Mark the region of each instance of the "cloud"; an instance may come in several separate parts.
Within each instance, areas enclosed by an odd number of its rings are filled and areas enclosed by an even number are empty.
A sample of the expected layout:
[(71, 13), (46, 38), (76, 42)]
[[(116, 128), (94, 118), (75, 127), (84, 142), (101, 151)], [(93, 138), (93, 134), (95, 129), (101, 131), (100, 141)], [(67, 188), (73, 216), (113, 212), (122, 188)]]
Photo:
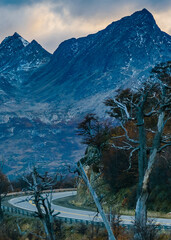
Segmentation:
[(138, 0), (121, 0), (119, 1), (113, 0), (45, 0), (7, 0), (0, 0), (0, 18), (1, 40), (5, 37), (11, 35), (16, 31), (29, 41), (35, 39), (45, 48), (52, 52), (56, 49), (59, 43), (64, 40), (73, 37), (78, 37), (87, 35), (98, 31), (104, 28), (113, 21), (119, 20), (121, 18), (145, 7), (153, 14), (162, 30), (170, 32), (169, 24), (171, 13), (171, 4), (170, 0), (165, 0), (161, 1), (157, 0), (144, 0), (143, 2)]
[(104, 11), (106, 15), (112, 12), (115, 14), (117, 10), (121, 10), (123, 6), (130, 6), (130, 8), (135, 7), (140, 9), (145, 7), (146, 8), (151, 7), (155, 10), (167, 9), (171, 4), (170, 0), (162, 0), (164, 1), (158, 0), (143, 0), (145, 1), (139, 0), (119, 0), (121, 1), (115, 0), (85, 0), (61, 0), (55, 1), (55, 0), (52, 2), (58, 2), (58, 3), (62, 2), (64, 6), (68, 8), (70, 11), (72, 15), (83, 16), (92, 16), (92, 14), (104, 13)]
[(1, 37), (1, 41), (4, 37), (8, 36), (12, 34), (16, 31), (18, 32), (22, 32), (23, 28), (27, 28), (27, 24), (29, 21), (31, 13), (31, 9), (19, 7), (17, 8), (10, 8), (12, 7), (7, 8), (4, 6), (2, 7), (0, 7), (0, 27), (1, 33), (0, 31)]
[(0, 0), (0, 5), (4, 5), (7, 6), (11, 5), (15, 6), (28, 5), (28, 6), (40, 3), (50, 4), (50, 3), (63, 5), (70, 10), (71, 13), (75, 15), (91, 15), (92, 12), (99, 12), (99, 10), (103, 11), (112, 9), (118, 7), (122, 8), (122, 6), (126, 4), (129, 5), (140, 6), (144, 5), (146, 8), (149, 7), (153, 7), (153, 9), (159, 10), (168, 8), (168, 6), (171, 6), (171, 4), (170, 0), (143, 0), (145, 1), (139, 0), (119, 0), (121, 1), (115, 0), (65, 0), (16, 0)]

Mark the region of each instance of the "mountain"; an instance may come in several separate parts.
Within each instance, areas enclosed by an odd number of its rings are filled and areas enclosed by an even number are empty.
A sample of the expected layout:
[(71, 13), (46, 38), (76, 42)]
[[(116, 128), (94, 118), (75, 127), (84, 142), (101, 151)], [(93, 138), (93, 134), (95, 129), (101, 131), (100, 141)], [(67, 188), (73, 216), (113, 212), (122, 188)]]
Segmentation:
[(0, 80), (1, 86), (0, 84), (0, 89), (2, 93), (0, 99), (2, 101), (4, 97), (9, 98), (14, 95), (18, 97), (20, 90), (21, 86), (33, 73), (36, 70), (49, 62), (51, 55), (44, 49), (34, 40), (30, 43), (26, 40), (21, 37), (18, 33), (13, 33), (15, 34), (4, 39), (0, 45)]
[(13, 85), (22, 84), (20, 83), (27, 80), (27, 79), (35, 70), (48, 63), (50, 59), (51, 55), (51, 54), (44, 49), (34, 40), (30, 43), (26, 40), (21, 37), (18, 33), (14, 33), (14, 35), (9, 37), (5, 38), (0, 45), (0, 74), (1, 78), (2, 76), (8, 79), (12, 86)]
[(76, 125), (83, 117), (87, 112), (94, 112), (104, 118), (106, 109), (103, 103), (105, 98), (114, 96), (117, 89), (129, 87), (135, 88), (148, 78), (151, 69), (158, 63), (166, 61), (171, 59), (171, 36), (161, 31), (157, 25), (151, 13), (144, 9), (133, 14), (118, 21), (112, 23), (103, 30), (91, 35), (77, 39), (73, 38), (65, 41), (59, 45), (53, 55), (50, 54), (45, 50), (34, 40), (29, 43), (16, 33), (12, 36), (5, 39), (0, 45), (0, 100), (1, 104), (0, 113), (0, 151), (7, 161), (5, 171), (12, 177), (13, 173), (25, 171), (29, 163), (35, 162), (39, 163), (50, 171), (56, 171), (57, 168), (63, 169), (67, 163), (73, 163), (80, 158), (84, 150), (80, 143), (80, 139), (75, 134), (75, 129)]
[(139, 84), (148, 77), (150, 69), (158, 63), (167, 60), (171, 58), (171, 37), (167, 34), (161, 31), (157, 25), (151, 13), (144, 9), (141, 11), (136, 12), (132, 15), (124, 18), (111, 24), (105, 29), (95, 34), (92, 34), (86, 37), (76, 39), (74, 38), (62, 42), (53, 55), (50, 62), (42, 69), (34, 74), (29, 80), (27, 87), (32, 89), (32, 96), (38, 101), (57, 102), (59, 106), (66, 108), (66, 112), (72, 115), (80, 116), (80, 112), (82, 113), (94, 111), (101, 113), (104, 98), (112, 94), (113, 90), (122, 86), (127, 87)]

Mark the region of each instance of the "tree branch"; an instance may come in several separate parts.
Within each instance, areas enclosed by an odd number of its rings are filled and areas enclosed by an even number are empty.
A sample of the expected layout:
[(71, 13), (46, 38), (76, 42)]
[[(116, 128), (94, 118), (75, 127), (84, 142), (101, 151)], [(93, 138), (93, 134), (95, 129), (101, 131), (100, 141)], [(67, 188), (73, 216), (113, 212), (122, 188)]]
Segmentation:
[(169, 146), (171, 146), (171, 143), (169, 143), (162, 146), (162, 147), (158, 149), (158, 152), (160, 152), (164, 149)]
[(122, 123), (120, 124), (125, 133), (125, 138), (126, 136), (127, 140), (133, 143), (138, 144), (139, 142), (139, 141), (132, 139), (128, 136), (128, 133), (126, 129), (123, 125)]
[(145, 113), (144, 115), (145, 117), (149, 117), (156, 113), (157, 113), (154, 109), (148, 113)]
[(134, 147), (130, 145), (119, 147), (121, 146), (117, 146), (113, 143), (111, 144), (113, 148), (114, 147), (115, 149), (122, 150), (127, 150), (125, 151), (133, 149)]
[(129, 171), (131, 169), (132, 165), (132, 157), (134, 152), (140, 149), (139, 148), (138, 146), (137, 148), (135, 148), (130, 152), (129, 159), (129, 165), (128, 169), (127, 169), (124, 171)]
[(131, 118), (127, 108), (126, 105), (123, 104), (119, 102), (114, 98), (113, 100), (119, 108), (123, 110), (125, 113), (127, 117), (127, 119), (131, 120), (132, 119), (134, 118)]

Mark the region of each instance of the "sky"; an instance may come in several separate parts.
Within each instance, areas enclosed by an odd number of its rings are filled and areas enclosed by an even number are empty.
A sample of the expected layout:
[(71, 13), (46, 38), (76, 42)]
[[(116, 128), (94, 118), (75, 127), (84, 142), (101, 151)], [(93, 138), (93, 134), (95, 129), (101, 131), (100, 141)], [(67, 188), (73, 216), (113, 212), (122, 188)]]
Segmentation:
[(0, 42), (7, 36), (13, 35), (14, 32), (18, 32), (21, 36), (29, 41), (36, 40), (47, 50), (53, 53), (61, 42), (74, 36), (75, 38), (85, 36), (89, 34), (94, 33), (104, 28), (112, 22), (120, 19), (125, 16), (131, 15), (133, 12), (138, 11), (144, 8), (148, 9), (153, 15), (159, 27), (164, 31), (171, 35), (171, 0), (101, 0), (0, 0)]

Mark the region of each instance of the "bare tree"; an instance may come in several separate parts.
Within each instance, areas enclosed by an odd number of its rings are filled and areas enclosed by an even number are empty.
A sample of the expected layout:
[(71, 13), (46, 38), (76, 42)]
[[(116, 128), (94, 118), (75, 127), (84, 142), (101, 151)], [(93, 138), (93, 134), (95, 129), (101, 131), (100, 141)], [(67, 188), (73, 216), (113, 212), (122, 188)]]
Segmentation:
[(108, 220), (106, 214), (105, 214), (100, 202), (100, 198), (97, 195), (91, 184), (83, 167), (82, 162), (84, 165), (89, 165), (100, 162), (100, 161), (102, 154), (102, 149), (103, 151), (106, 146), (109, 138), (110, 130), (109, 126), (105, 123), (106, 124), (101, 124), (98, 118), (93, 114), (88, 114), (80, 124), (79, 123), (78, 130), (78, 134), (84, 137), (82, 142), (88, 145), (86, 152), (85, 157), (80, 160), (77, 164), (77, 171), (85, 183), (89, 190), (92, 196), (98, 210), (101, 216), (108, 234), (108, 236), (109, 240), (115, 240), (115, 238), (112, 229)]
[(54, 211), (51, 206), (51, 196), (52, 192), (50, 193), (45, 193), (44, 190), (51, 189), (52, 189), (53, 184), (57, 183), (46, 173), (44, 175), (40, 175), (37, 170), (34, 166), (33, 169), (28, 177), (23, 177), (23, 179), (27, 184), (28, 185), (27, 190), (32, 191), (33, 195), (26, 200), (32, 200), (35, 205), (37, 210), (36, 215), (42, 222), (43, 224), (46, 235), (46, 239), (49, 240), (55, 240), (54, 229), (54, 217), (60, 213), (54, 214)]
[[(131, 160), (134, 153), (138, 151), (138, 165), (139, 177), (138, 196), (136, 204), (135, 219), (136, 224), (144, 228), (146, 227), (147, 219), (147, 213), (146, 204), (149, 194), (149, 182), (151, 173), (154, 167), (157, 155), (162, 153), (166, 147), (171, 146), (171, 136), (170, 132), (171, 114), (171, 61), (166, 64), (162, 64), (153, 69), (153, 77), (144, 84), (142, 88), (135, 91), (134, 92), (128, 89), (123, 91), (117, 95), (117, 97), (113, 99), (108, 99), (105, 103), (112, 110), (108, 113), (119, 120), (120, 124), (119, 128), (122, 133), (119, 135), (112, 136), (112, 146), (117, 149), (129, 150), (129, 161), (130, 164), (128, 170), (131, 168)], [(140, 233), (136, 232), (135, 235), (135, 239), (139, 239), (144, 240)], [(129, 125), (130, 121), (133, 125), (134, 135), (130, 131)]]
[(77, 134), (83, 137), (83, 139), (82, 143), (87, 145), (86, 155), (85, 153), (86, 164), (92, 165), (90, 164), (100, 162), (102, 156), (102, 152), (108, 145), (108, 141), (110, 138), (110, 125), (106, 122), (101, 122), (95, 114), (87, 114), (83, 120), (78, 126), (78, 129)]
[(85, 183), (87, 186), (92, 196), (98, 210), (98, 211), (100, 214), (104, 223), (106, 229), (108, 233), (108, 239), (111, 240), (115, 240), (115, 239), (112, 229), (108, 220), (106, 214), (105, 214), (100, 202), (100, 200), (97, 195), (95, 191), (92, 187), (90, 183), (82, 165), (81, 161), (79, 161), (77, 165), (77, 170)]

